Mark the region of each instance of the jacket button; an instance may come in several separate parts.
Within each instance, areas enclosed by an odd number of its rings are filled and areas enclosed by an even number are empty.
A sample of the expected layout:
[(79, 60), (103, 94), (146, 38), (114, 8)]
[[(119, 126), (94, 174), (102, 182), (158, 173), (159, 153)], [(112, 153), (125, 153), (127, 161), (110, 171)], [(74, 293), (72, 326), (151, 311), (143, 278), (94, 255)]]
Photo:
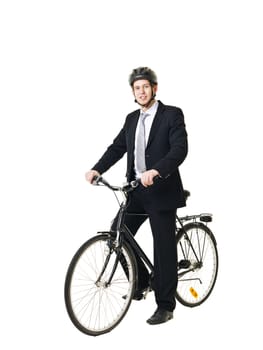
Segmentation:
[(151, 156), (147, 154), (146, 153), (145, 157), (148, 158)]

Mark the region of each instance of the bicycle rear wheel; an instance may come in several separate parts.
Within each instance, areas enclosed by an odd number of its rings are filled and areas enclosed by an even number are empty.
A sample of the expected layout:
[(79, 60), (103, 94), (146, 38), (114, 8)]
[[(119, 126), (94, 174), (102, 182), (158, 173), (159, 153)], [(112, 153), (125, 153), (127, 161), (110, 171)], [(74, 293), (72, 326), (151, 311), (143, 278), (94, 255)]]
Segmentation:
[(216, 281), (218, 269), (218, 255), (216, 241), (210, 229), (202, 223), (198, 222), (194, 222), (185, 225), (183, 229), (179, 231), (177, 238), (178, 264), (178, 284), (176, 294), (177, 300), (186, 306), (193, 307), (197, 306), (204, 302), (209, 296), (212, 291)]
[(103, 334), (112, 330), (124, 317), (130, 305), (134, 291), (136, 276), (136, 268), (134, 262), (134, 257), (127, 245), (123, 244), (121, 251), (121, 263), (117, 259), (117, 266), (112, 279), (108, 282), (114, 268), (116, 262), (117, 250), (114, 244), (114, 240), (108, 234), (104, 234), (93, 237), (81, 246), (73, 258), (69, 266), (66, 277), (65, 286), (65, 301), (67, 310), (70, 318), (73, 323), (78, 329), (86, 334), (95, 336)]

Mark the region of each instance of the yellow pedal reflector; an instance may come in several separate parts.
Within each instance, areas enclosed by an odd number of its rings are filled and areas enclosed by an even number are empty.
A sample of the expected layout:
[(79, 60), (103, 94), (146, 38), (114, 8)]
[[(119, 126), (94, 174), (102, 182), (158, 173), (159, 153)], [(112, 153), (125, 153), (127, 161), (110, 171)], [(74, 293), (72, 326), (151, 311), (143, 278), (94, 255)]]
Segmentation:
[(192, 287), (191, 286), (190, 291), (193, 296), (193, 297), (197, 299), (198, 298), (198, 294), (194, 288)]

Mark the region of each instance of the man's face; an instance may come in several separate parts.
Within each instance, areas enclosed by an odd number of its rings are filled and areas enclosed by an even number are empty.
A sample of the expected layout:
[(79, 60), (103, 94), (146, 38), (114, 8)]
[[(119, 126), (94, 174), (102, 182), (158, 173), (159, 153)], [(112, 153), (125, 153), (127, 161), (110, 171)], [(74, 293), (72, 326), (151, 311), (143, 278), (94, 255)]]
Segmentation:
[(143, 106), (148, 104), (147, 103), (151, 100), (153, 94), (155, 94), (157, 90), (157, 85), (152, 87), (149, 81), (147, 80), (138, 80), (134, 82), (133, 86), (133, 90), (134, 96), (136, 100), (139, 104)]

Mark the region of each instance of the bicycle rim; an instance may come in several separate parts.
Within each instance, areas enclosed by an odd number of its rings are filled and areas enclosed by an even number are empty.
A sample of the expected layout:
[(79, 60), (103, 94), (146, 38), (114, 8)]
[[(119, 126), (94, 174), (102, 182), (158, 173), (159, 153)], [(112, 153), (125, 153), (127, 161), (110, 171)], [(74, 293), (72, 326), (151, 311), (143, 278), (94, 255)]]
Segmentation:
[[(112, 272), (114, 264), (116, 260), (116, 249), (112, 248), (113, 240), (106, 235), (100, 235), (86, 242), (78, 251), (73, 258), (67, 273), (65, 287), (65, 298), (67, 310), (72, 321), (79, 330), (87, 334), (96, 336), (110, 331), (121, 321), (129, 308), (134, 290), (135, 278), (135, 271), (133, 259), (130, 252), (125, 245), (122, 248), (122, 264), (118, 261), (117, 268), (109, 285), (107, 283)], [(109, 258), (109, 262), (105, 263)]]
[(215, 238), (209, 228), (201, 223), (188, 223), (178, 235), (177, 241), (178, 261), (178, 284), (176, 293), (176, 297), (183, 305), (191, 307), (198, 306), (206, 300), (212, 291), (217, 277), (218, 267), (218, 256)]

